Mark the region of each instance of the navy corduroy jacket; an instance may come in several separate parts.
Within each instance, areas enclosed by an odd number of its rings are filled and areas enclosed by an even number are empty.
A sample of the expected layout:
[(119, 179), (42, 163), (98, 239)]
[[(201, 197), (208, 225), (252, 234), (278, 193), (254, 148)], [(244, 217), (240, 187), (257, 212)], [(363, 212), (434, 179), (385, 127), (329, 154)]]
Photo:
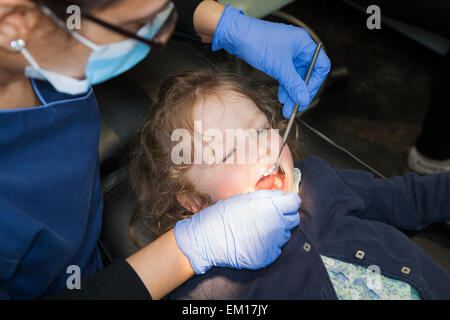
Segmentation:
[(272, 264), (266, 268), (254, 271), (222, 268), (214, 268), (205, 274), (193, 278), (172, 293), (171, 298), (176, 299), (338, 299), (320, 256), (322, 255), (364, 267), (377, 266), (383, 275), (409, 283), (418, 292), (422, 299), (450, 299), (450, 272), (433, 261), (423, 250), (418, 247), (399, 229), (410, 230), (420, 230), (435, 222), (450, 220), (450, 173), (421, 176), (412, 174), (386, 179), (375, 178), (370, 172), (355, 170), (338, 170), (322, 159), (312, 156), (300, 161), (295, 164), (302, 172), (302, 180), (299, 191), (302, 201), (300, 209), (301, 221), (299, 227), (293, 229), (291, 238), (282, 250), (281, 256)]

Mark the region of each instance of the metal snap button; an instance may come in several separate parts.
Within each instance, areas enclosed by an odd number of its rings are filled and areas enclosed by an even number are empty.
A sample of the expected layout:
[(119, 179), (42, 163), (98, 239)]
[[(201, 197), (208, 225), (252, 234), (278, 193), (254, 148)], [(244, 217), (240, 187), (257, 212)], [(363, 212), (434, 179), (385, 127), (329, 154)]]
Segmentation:
[(355, 255), (358, 259), (363, 259), (365, 255), (365, 252), (361, 250), (358, 250)]
[(303, 249), (307, 252), (309, 252), (311, 248), (311, 245), (309, 243), (305, 242), (305, 245), (304, 243)]
[(405, 274), (410, 274), (411, 270), (410, 268), (403, 266), (401, 270), (402, 273)]

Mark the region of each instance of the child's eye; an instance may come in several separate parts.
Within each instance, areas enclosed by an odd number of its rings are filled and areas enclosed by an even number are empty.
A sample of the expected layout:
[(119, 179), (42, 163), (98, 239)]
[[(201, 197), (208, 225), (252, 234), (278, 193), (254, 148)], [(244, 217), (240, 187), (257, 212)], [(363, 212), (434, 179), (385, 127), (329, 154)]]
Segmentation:
[(235, 148), (232, 150), (227, 154), (225, 156), (222, 160), (222, 163), (225, 163), (229, 157), (230, 158), (232, 156), (236, 149)]
[(265, 133), (270, 129), (268, 128), (261, 128), (263, 129), (258, 129), (257, 131), (257, 135), (259, 135)]

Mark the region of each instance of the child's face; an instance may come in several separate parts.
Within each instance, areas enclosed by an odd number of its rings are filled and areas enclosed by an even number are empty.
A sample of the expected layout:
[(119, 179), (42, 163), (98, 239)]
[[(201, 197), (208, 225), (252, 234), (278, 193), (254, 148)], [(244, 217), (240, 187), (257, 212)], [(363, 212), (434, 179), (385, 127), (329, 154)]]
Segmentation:
[[(228, 92), (221, 95), (221, 100), (214, 95), (209, 96), (194, 107), (193, 115), (194, 121), (202, 121), (203, 140), (209, 140), (204, 133), (211, 128), (219, 130), (225, 138), (227, 129), (254, 129), (257, 134), (251, 138), (257, 145), (257, 154), (253, 156), (254, 161), (247, 161), (238, 164), (237, 154), (234, 154), (234, 162), (230, 164), (221, 163), (207, 164), (192, 164), (186, 175), (190, 181), (200, 192), (208, 194), (213, 202), (224, 199), (236, 194), (249, 192), (258, 189), (280, 189), (286, 193), (293, 190), (293, 161), (291, 153), (287, 145), (283, 149), (280, 159), (280, 165), (285, 173), (285, 177), (274, 176), (273, 179), (268, 179), (262, 184), (260, 180), (264, 172), (274, 164), (280, 148), (282, 139), (277, 132), (265, 130), (271, 128), (266, 116), (250, 99), (234, 92)], [(213, 136), (211, 142), (222, 145), (223, 157), (232, 155), (237, 144), (226, 145), (225, 141), (222, 143)], [(271, 152), (271, 139), (275, 139), (277, 150)], [(258, 140), (258, 136), (263, 134), (269, 135), (266, 144), (264, 139)], [(197, 212), (194, 206), (190, 211)], [(251, 152), (247, 146), (246, 153)], [(247, 153), (245, 159), (249, 159)]]

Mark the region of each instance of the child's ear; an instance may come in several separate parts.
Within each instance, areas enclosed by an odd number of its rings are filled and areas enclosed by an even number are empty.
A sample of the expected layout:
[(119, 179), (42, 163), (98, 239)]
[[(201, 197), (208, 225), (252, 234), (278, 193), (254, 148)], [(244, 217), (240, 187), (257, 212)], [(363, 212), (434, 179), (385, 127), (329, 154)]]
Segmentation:
[(178, 194), (176, 195), (177, 199), (181, 206), (182, 206), (189, 211), (193, 213), (195, 213), (199, 212), (202, 208), (202, 202), (199, 196), (194, 194), (193, 195), (189, 195), (182, 193), (184, 194)]

